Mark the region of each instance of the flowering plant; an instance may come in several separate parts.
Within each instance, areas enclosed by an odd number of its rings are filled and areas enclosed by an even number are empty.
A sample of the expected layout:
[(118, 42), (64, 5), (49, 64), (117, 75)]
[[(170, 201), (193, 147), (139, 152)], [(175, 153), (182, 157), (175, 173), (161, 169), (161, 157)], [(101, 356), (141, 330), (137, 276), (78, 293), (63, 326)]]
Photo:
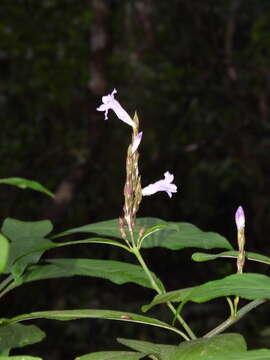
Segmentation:
[[(139, 120), (137, 114), (132, 119), (115, 98), (116, 89), (112, 93), (102, 98), (102, 104), (96, 110), (104, 111), (106, 120), (111, 109), (121, 121), (131, 126), (132, 132), (130, 144), (127, 151), (126, 166), (126, 179), (124, 189), (124, 203), (122, 215), (117, 219), (82, 226), (48, 237), (53, 225), (48, 221), (24, 222), (9, 218), (4, 220), (0, 236), (0, 267), (3, 277), (0, 287), (0, 297), (27, 282), (52, 278), (79, 275), (99, 277), (107, 279), (117, 284), (131, 282), (144, 287), (152, 289), (155, 293), (150, 303), (143, 306), (140, 310), (144, 313), (156, 305), (163, 304), (173, 313), (170, 323), (139, 313), (133, 313), (124, 311), (88, 309), (40, 311), (0, 319), (0, 360), (13, 359), (41, 359), (28, 356), (10, 356), (13, 349), (41, 341), (46, 334), (35, 325), (26, 325), (21, 322), (40, 318), (62, 320), (69, 320), (85, 318), (96, 318), (120, 321), (133, 324), (144, 324), (175, 333), (175, 344), (160, 344), (134, 339), (117, 339), (121, 343), (132, 350), (126, 351), (101, 351), (80, 356), (76, 360), (107, 360), (115, 359), (132, 360), (143, 359), (166, 360), (270, 360), (270, 349), (249, 350), (242, 335), (234, 333), (224, 333), (229, 327), (240, 320), (249, 312), (270, 299), (270, 277), (257, 273), (244, 273), (245, 261), (255, 261), (270, 265), (270, 257), (245, 251), (245, 215), (242, 207), (238, 208), (235, 215), (238, 249), (234, 251), (232, 246), (224, 237), (212, 232), (204, 232), (190, 223), (169, 222), (153, 218), (136, 218), (144, 196), (149, 196), (161, 191), (166, 192), (170, 198), (178, 191), (172, 174), (165, 168), (164, 178), (142, 188), (139, 167), (139, 148), (144, 135), (139, 128)], [(236, 273), (217, 280), (195, 286), (167, 292), (164, 283), (151, 271), (142, 254), (142, 248), (153, 248), (157, 246), (177, 251), (185, 248), (224, 249), (218, 253), (195, 253), (191, 256), (194, 261), (201, 262), (223, 258), (236, 259)], [(48, 259), (42, 263), (38, 262), (46, 250), (64, 246), (94, 243), (118, 247), (128, 252), (136, 258), (137, 265), (119, 261), (88, 259)], [(204, 303), (220, 297), (225, 298), (231, 315), (220, 324), (202, 334), (196, 334), (184, 317), (182, 310), (187, 303)], [(52, 195), (48, 190), (37, 183), (24, 179), (2, 179), (2, 183), (31, 188)], [(79, 233), (88, 234), (85, 239), (72, 241), (58, 241), (64, 237)], [(249, 301), (240, 307), (241, 299)]]

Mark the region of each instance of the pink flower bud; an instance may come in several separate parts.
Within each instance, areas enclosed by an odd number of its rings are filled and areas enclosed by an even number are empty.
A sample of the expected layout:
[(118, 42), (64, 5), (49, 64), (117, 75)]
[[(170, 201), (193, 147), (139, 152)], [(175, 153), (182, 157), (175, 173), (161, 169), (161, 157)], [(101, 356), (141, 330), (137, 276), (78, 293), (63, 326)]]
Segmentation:
[(235, 214), (235, 220), (238, 231), (243, 228), (245, 227), (245, 216), (244, 211), (242, 207), (243, 206), (239, 206)]

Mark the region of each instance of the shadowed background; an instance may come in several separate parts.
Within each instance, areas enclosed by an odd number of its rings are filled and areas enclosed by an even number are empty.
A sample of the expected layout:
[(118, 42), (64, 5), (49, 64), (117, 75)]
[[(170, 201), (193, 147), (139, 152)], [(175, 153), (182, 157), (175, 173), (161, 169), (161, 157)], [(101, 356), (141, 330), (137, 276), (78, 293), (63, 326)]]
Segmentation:
[[(143, 186), (160, 179), (167, 169), (175, 174), (178, 192), (171, 200), (164, 192), (144, 199), (138, 216), (153, 216), (168, 220), (192, 222), (204, 230), (218, 231), (231, 241), (235, 241), (234, 212), (240, 203), (244, 208), (247, 218), (247, 248), (268, 254), (269, 212), (268, 206), (270, 129), (269, 112), (270, 78), (270, 4), (268, 0), (256, 2), (249, 0), (173, 0), (169, 2), (149, 0), (83, 0), (79, 1), (63, 0), (2, 0), (0, 7), (0, 48), (1, 177), (19, 176), (39, 181), (57, 194), (54, 201), (39, 194), (2, 185), (0, 195), (2, 220), (8, 216), (23, 220), (52, 219), (57, 231), (85, 224), (118, 217), (122, 213), (123, 199), (122, 192), (125, 176), (125, 157), (131, 134), (129, 126), (123, 123), (111, 112), (108, 121), (94, 109), (100, 105), (102, 96), (117, 88), (117, 98), (132, 117), (136, 109), (144, 135), (140, 150), (140, 168)], [(106, 281), (87, 278), (72, 278), (31, 284), (15, 291), (2, 300), (3, 316), (44, 309), (77, 308), (111, 308), (137, 311), (140, 303), (147, 302), (153, 294), (134, 285), (118, 287)], [(40, 322), (40, 326), (51, 333), (44, 343), (29, 348), (28, 352), (49, 359), (65, 358), (105, 348), (116, 348), (113, 337), (132, 337), (162, 342), (177, 341), (160, 331), (155, 332), (151, 329), (91, 320), (65, 323)], [(162, 279), (166, 279), (169, 290), (200, 283), (234, 271), (234, 265), (226, 263), (196, 264), (190, 262), (191, 251), (175, 252), (155, 249), (145, 252), (147, 260)], [(102, 246), (80, 246), (50, 252), (47, 256), (86, 257), (134, 261), (120, 251)], [(214, 324), (224, 316), (219, 311), (210, 319), (215, 307), (196, 305), (189, 316), (200, 333), (205, 324)], [(265, 342), (255, 341), (253, 334), (258, 332), (255, 319), (248, 319), (240, 330), (249, 336), (253, 346), (268, 346), (268, 328), (264, 328)], [(156, 310), (166, 320), (167, 312), (161, 307)], [(55, 333), (63, 335), (56, 342)]]

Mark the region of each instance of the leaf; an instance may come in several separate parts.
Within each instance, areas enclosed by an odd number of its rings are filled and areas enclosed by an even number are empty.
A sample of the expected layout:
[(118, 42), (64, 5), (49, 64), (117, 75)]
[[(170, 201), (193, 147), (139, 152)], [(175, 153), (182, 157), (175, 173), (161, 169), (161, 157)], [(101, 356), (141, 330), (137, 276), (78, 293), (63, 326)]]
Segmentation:
[(194, 288), (195, 287), (191, 287), (189, 288), (185, 288), (180, 290), (176, 290), (164, 293), (165, 294), (159, 294), (155, 296), (151, 303), (142, 306), (142, 311), (145, 312), (147, 311), (154, 306), (160, 304), (170, 302), (176, 302), (183, 301)]
[[(28, 265), (37, 263), (42, 255), (46, 248), (50, 248), (53, 244), (50, 240), (45, 238), (46, 235), (52, 231), (52, 225), (50, 221), (46, 220), (31, 222), (24, 222), (16, 219), (6, 218), (3, 224), (1, 231), (11, 242), (9, 256), (5, 274), (10, 272), (16, 277), (20, 276)], [(43, 249), (39, 251), (40, 247)]]
[[(158, 247), (162, 247), (174, 250), (178, 250), (190, 247), (194, 247), (206, 249), (219, 248), (231, 249), (232, 248), (230, 244), (225, 238), (218, 234), (213, 232), (204, 232), (197, 227), (189, 223), (166, 222), (166, 221), (156, 218), (137, 218), (136, 225), (134, 231), (135, 238), (137, 238), (140, 230), (143, 226), (146, 228), (164, 225), (164, 228), (154, 232), (147, 236), (142, 243), (142, 247), (147, 248)], [(119, 220), (116, 219), (95, 223), (68, 230), (54, 237), (59, 237), (79, 233), (93, 233), (105, 236), (120, 238), (119, 227)]]
[(180, 334), (179, 330), (171, 326), (166, 323), (152, 317), (148, 317), (138, 314), (111, 310), (81, 309), (79, 310), (71, 310), (49, 311), (35, 312), (27, 314), (23, 314), (10, 319), (5, 319), (5, 323), (15, 323), (27, 320), (38, 319), (44, 318), (49, 319), (65, 321), (86, 318), (93, 318), (113, 320), (117, 320), (127, 322), (137, 323), (149, 325), (158, 327), (166, 329), (174, 332)]
[[(238, 251), (227, 251), (216, 254), (199, 253), (195, 253), (191, 256), (194, 261), (201, 262), (212, 260), (214, 260), (218, 258), (237, 258), (237, 257), (239, 253)], [(259, 254), (252, 252), (246, 252), (245, 254), (247, 259), (251, 261), (259, 262), (264, 263), (270, 265), (270, 257), (269, 257)]]
[(249, 300), (260, 299), (270, 299), (270, 277), (261, 274), (251, 273), (246, 273), (242, 274), (235, 274), (231, 275), (219, 280), (211, 281), (194, 288), (187, 296), (183, 301), (182, 297), (180, 301), (188, 302), (186, 301), (191, 301), (199, 303), (205, 302), (218, 297), (225, 296), (235, 295)]
[(18, 323), (3, 325), (0, 328), (0, 349), (11, 349), (21, 347), (39, 342), (45, 338), (46, 334), (40, 329), (34, 325), (25, 325)]
[(122, 351), (102, 351), (98, 352), (92, 353), (77, 357), (75, 360), (138, 360), (144, 357), (145, 357), (146, 354), (132, 352)]
[(9, 242), (7, 238), (2, 234), (0, 234), (0, 272), (1, 274), (4, 270), (6, 266), (8, 260), (9, 252)]
[(31, 189), (45, 194), (51, 197), (54, 197), (54, 194), (38, 182), (22, 178), (17, 177), (13, 177), (11, 178), (4, 178), (0, 179), (0, 184), (5, 184), (12, 185), (18, 187), (22, 189), (30, 188)]
[(155, 354), (162, 360), (195, 360), (200, 359), (206, 355), (213, 355), (221, 353), (240, 352), (240, 351), (246, 353), (246, 344), (244, 338), (239, 334), (222, 334), (209, 339), (199, 339), (187, 342), (183, 342), (179, 345), (175, 346), (171, 345), (157, 344), (143, 341), (126, 339), (118, 339), (118, 341), (134, 350), (141, 351), (150, 354)]
[[(147, 276), (141, 267), (141, 266), (118, 261), (89, 259), (84, 258), (80, 259), (76, 258), (70, 259), (51, 259), (46, 261), (50, 264), (41, 266), (37, 265), (30, 268), (23, 277), (23, 281), (27, 282), (45, 279), (63, 277), (67, 277), (77, 275), (97, 277), (107, 279), (117, 284), (122, 284), (130, 282), (135, 283), (141, 286), (152, 288), (151, 284)], [(152, 275), (157, 282), (161, 285), (160, 281), (153, 272)]]
[(198, 286), (171, 291), (160, 295), (156, 295), (150, 304), (143, 306), (143, 311), (149, 310), (152, 306), (160, 304), (168, 301), (173, 302), (180, 302), (184, 303), (191, 301), (201, 303), (220, 297), (234, 295), (250, 300), (259, 299), (270, 299), (270, 277), (261, 274), (245, 273), (243, 274), (233, 274), (219, 280), (210, 281)]
[(226, 354), (210, 356), (204, 356), (199, 359), (202, 360), (269, 360), (270, 358), (270, 350), (265, 349), (261, 349), (259, 350), (253, 350), (245, 352), (234, 352)]

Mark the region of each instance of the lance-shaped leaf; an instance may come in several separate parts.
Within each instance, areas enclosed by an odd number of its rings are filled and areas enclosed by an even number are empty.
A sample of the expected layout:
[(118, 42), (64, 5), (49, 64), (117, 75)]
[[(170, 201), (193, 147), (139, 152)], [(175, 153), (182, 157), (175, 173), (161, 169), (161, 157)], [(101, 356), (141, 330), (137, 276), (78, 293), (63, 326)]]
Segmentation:
[[(67, 277), (76, 275), (96, 277), (107, 279), (117, 284), (124, 284), (129, 282), (134, 283), (145, 287), (152, 288), (151, 284), (147, 276), (141, 267), (138, 265), (131, 264), (124, 262), (108, 260), (100, 260), (83, 258), (81, 259), (75, 258), (69, 259), (63, 258), (65, 259), (53, 259), (47, 260), (48, 265), (37, 265), (30, 268), (23, 276), (23, 282), (27, 282), (52, 278)], [(154, 273), (152, 275), (156, 282), (162, 287), (161, 283)]]
[[(216, 254), (199, 253), (195, 253), (191, 256), (194, 261), (201, 262), (213, 260), (220, 258), (237, 258), (237, 257), (239, 253), (238, 251), (227, 251)], [(270, 265), (270, 257), (256, 253), (252, 252), (246, 252), (245, 255), (248, 260), (263, 263)]]
[(270, 277), (261, 274), (253, 273), (244, 273), (242, 274), (236, 274), (230, 275), (220, 280), (210, 281), (198, 286), (172, 291), (156, 296), (149, 305), (144, 305), (142, 310), (146, 311), (149, 310), (152, 306), (163, 303), (168, 301), (173, 302), (182, 302), (182, 305), (189, 301), (200, 303), (206, 302), (212, 299), (224, 296), (229, 296), (233, 295), (241, 297), (248, 300), (263, 299), (270, 299)]
[[(43, 252), (53, 244), (50, 240), (45, 238), (46, 235), (50, 233), (53, 228), (51, 222), (46, 220), (33, 222), (25, 222), (14, 219), (8, 218), (3, 223), (1, 231), (10, 241), (10, 248), (8, 261), (6, 270), (4, 271), (7, 273), (11, 272), (16, 277), (20, 276), (28, 265), (38, 262)], [(44, 249), (39, 251), (38, 249)]]
[[(232, 249), (231, 245), (225, 238), (218, 234), (213, 232), (204, 232), (197, 227), (189, 223), (173, 222), (169, 222), (156, 218), (137, 218), (136, 225), (134, 231), (135, 238), (137, 238), (142, 227), (147, 231), (147, 229), (158, 225), (163, 225), (164, 228), (150, 234), (142, 243), (142, 247), (146, 248), (161, 247), (173, 250), (178, 250), (191, 247), (206, 249), (219, 248)], [(103, 236), (121, 238), (119, 230), (119, 220), (116, 219), (95, 223), (72, 229), (55, 236), (58, 237), (79, 233), (89, 233), (98, 234)]]
[(176, 333), (181, 335), (181, 332), (176, 328), (168, 324), (157, 319), (151, 317), (147, 317), (139, 314), (126, 312), (122, 311), (106, 310), (78, 309), (80, 310), (70, 310), (48, 311), (34, 312), (17, 316), (10, 319), (5, 319), (4, 325), (10, 324), (19, 322), (27, 320), (40, 319), (48, 319), (64, 321), (68, 321), (78, 319), (92, 318), (114, 320), (149, 325), (165, 329)]
[(22, 189), (30, 188), (31, 189), (45, 194), (51, 197), (55, 197), (53, 193), (38, 182), (22, 178), (17, 177), (13, 177), (11, 178), (4, 178), (0, 179), (0, 184), (5, 184), (12, 185), (18, 187)]
[(138, 360), (143, 358), (147, 355), (145, 354), (140, 353), (136, 352), (120, 351), (101, 351), (93, 353), (92, 353), (80, 356), (75, 359), (76, 360)]

